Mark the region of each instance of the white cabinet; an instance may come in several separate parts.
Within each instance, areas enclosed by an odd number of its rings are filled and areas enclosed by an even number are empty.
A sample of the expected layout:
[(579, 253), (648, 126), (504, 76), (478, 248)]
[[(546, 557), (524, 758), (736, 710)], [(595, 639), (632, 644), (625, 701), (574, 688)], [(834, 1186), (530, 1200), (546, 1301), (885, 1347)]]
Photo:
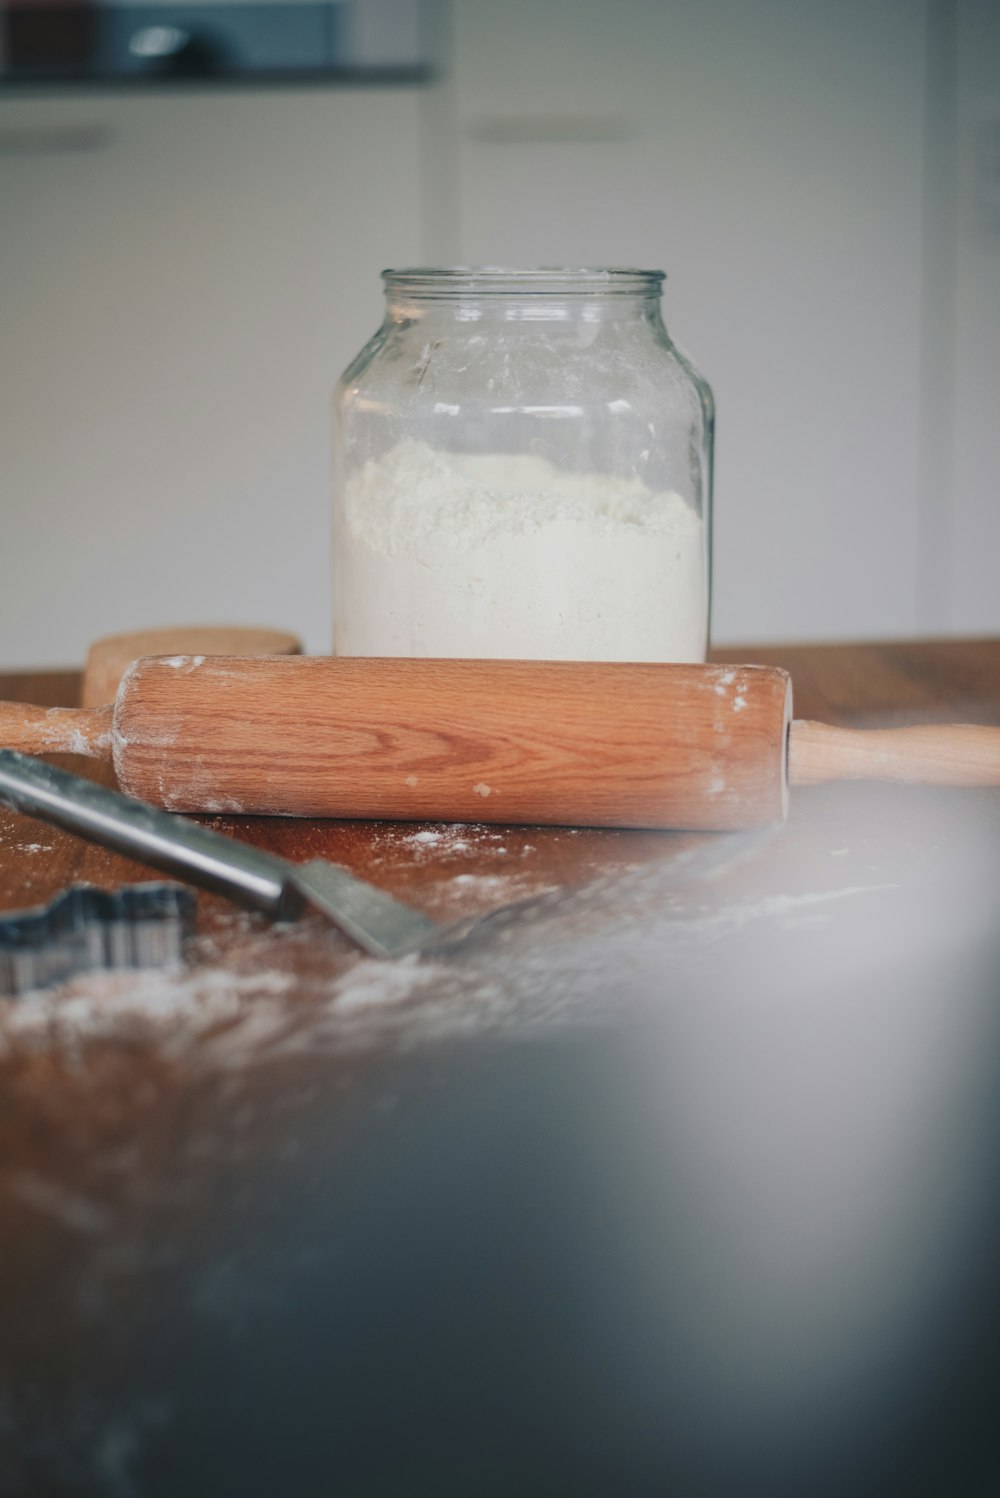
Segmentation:
[(633, 264), (666, 268), (665, 320), (714, 385), (718, 405), (714, 603), (714, 634), (730, 640), (907, 634), (919, 626), (916, 610), (926, 7), (908, 0), (638, 0), (507, 0), (463, 0), (456, 8), (456, 110), (462, 151), (459, 199), (462, 255), (474, 263)]
[(302, 632), (313, 650), (330, 649), (330, 400), (336, 377), (381, 320), (380, 268), (420, 258), (419, 89), (371, 88), (11, 97), (0, 101), (0, 657), (4, 665), (81, 663), (88, 641), (106, 632), (187, 621), (273, 624)]

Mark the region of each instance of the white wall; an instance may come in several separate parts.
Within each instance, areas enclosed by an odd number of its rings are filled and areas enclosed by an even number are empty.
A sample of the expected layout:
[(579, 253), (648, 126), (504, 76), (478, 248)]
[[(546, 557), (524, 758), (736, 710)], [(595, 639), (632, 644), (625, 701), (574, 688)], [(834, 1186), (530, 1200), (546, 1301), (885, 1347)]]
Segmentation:
[[(314, 650), (330, 649), (330, 401), (336, 377), (381, 320), (380, 268), (420, 257), (419, 97), (416, 89), (186, 93), (167, 96), (101, 95), (0, 101), (0, 271), (0, 660), (5, 665), (82, 662), (89, 641), (108, 632), (185, 621), (271, 624), (300, 631)], [(31, 130), (91, 125), (107, 131), (107, 145), (91, 150), (24, 151)]]
[(915, 596), (920, 368), (925, 6), (906, 0), (678, 0), (655, 6), (640, 0), (469, 1), (457, 6), (457, 109), (462, 151), (460, 197), (462, 250), (472, 261), (641, 264), (666, 268), (665, 321), (713, 384), (718, 407), (714, 634), (727, 640), (909, 633), (918, 627)]
[[(713, 382), (719, 402), (714, 633), (732, 640), (907, 634), (948, 629), (999, 630), (996, 383), (998, 372), (997, 236), (977, 226), (972, 160), (978, 120), (997, 119), (998, 9), (986, 0), (455, 0), (452, 78), (434, 88), (0, 98), (0, 664), (74, 663), (98, 634), (174, 621), (264, 622), (300, 630), (312, 650), (329, 648), (329, 397), (335, 378), (380, 317), (379, 269), (404, 262), (640, 263), (667, 269), (666, 322)], [(20, 154), (28, 129), (63, 124), (107, 127), (103, 149)]]
[(953, 411), (954, 434), (952, 483), (953, 509), (950, 592), (952, 606), (951, 623), (962, 630), (996, 633), (1000, 627), (1000, 7), (992, 0), (959, 0), (957, 153), (958, 181), (955, 210), (955, 321)]

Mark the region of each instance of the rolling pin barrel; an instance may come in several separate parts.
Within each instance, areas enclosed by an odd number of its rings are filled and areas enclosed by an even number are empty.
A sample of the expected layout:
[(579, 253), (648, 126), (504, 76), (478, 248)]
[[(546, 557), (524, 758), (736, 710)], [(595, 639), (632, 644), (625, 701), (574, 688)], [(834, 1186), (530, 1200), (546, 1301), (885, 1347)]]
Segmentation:
[(787, 746), (792, 694), (786, 673), (765, 667), (357, 658), (175, 658), (140, 659), (122, 683), (116, 703), (112, 739), (119, 784), (129, 793), (175, 810), (418, 820), (735, 830), (784, 818), (787, 808)]

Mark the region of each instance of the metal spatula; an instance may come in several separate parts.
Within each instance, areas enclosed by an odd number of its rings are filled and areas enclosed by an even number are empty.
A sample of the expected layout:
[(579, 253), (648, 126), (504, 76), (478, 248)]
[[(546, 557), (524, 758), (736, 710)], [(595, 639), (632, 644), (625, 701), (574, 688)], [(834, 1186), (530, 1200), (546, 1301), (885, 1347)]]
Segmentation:
[(299, 865), (231, 839), (182, 817), (161, 810), (16, 751), (0, 749), (0, 803), (60, 827), (199, 886), (222, 893), (236, 902), (282, 919), (294, 918), (310, 907), (318, 910), (370, 955), (394, 958), (440, 940), (444, 928), (409, 906), (337, 866), (319, 858)]

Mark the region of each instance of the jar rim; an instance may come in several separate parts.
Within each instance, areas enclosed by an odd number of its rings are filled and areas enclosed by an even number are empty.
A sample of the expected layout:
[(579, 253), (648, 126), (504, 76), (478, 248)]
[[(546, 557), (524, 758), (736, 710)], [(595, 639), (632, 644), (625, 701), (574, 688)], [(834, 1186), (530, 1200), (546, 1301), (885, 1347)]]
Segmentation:
[(382, 276), (387, 296), (399, 291), (417, 297), (554, 295), (558, 296), (595, 295), (634, 295), (659, 296), (666, 276), (662, 270), (619, 267), (578, 268), (564, 267), (449, 266), (445, 267), (413, 267), (383, 270)]

